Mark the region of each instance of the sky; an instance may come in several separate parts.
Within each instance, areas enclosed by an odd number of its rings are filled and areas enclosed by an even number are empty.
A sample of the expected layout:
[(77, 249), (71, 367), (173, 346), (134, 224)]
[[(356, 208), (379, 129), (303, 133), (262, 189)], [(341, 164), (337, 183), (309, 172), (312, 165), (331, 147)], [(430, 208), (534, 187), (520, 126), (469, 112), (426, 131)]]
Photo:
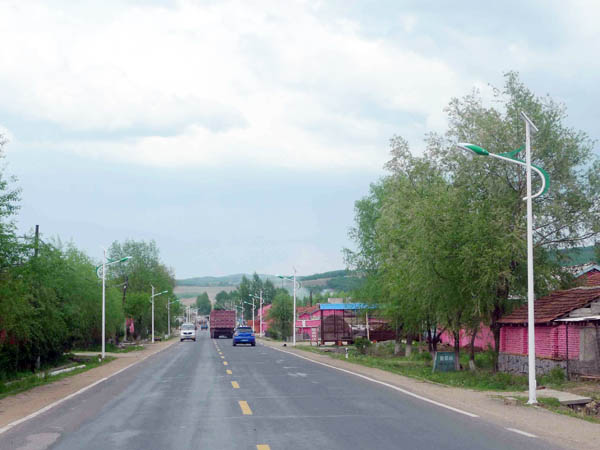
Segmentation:
[(24, 1), (0, 0), (0, 132), (7, 140), (3, 171), (18, 178), (14, 185), (22, 189), (21, 209), (16, 219), (20, 232), (28, 232), (38, 223), (44, 236), (72, 242), (99, 260), (103, 248), (118, 239), (155, 240), (165, 263), (174, 269), (177, 278), (238, 273), (310, 273), (345, 268), (341, 248), (353, 246), (347, 235), (354, 218), (354, 202), (368, 193), (369, 185), (385, 174), (383, 166), (389, 158), (389, 139), (396, 134), (407, 138), (415, 155), (422, 152), (426, 132), (443, 132), (447, 125), (443, 109), (451, 98), (466, 95), (475, 87), (490, 99), (491, 86), (501, 87), (506, 70), (519, 71), (522, 81), (539, 96), (548, 94), (568, 108), (567, 124), (599, 139), (600, 3), (592, 1), (376, 1), (186, 0)]

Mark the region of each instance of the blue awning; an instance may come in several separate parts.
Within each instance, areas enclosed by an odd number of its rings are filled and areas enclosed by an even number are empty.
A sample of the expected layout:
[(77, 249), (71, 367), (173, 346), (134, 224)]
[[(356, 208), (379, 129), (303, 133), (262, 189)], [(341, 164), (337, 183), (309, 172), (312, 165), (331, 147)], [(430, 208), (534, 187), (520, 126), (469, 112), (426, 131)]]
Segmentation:
[(370, 309), (375, 307), (373, 306), (361, 303), (333, 303), (331, 304), (327, 303), (325, 304), (320, 304), (320, 310), (355, 310)]

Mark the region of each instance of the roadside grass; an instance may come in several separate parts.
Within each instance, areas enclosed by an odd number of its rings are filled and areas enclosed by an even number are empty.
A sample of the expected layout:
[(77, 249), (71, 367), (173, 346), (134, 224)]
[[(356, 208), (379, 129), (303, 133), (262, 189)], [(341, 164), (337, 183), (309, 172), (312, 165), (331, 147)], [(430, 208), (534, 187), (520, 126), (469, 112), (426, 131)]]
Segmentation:
[[(378, 355), (363, 355), (353, 349), (349, 350), (347, 361), (360, 364), (369, 367), (377, 368), (401, 375), (455, 387), (466, 388), (483, 391), (522, 391), (528, 389), (528, 381), (526, 376), (492, 371), (493, 357), (489, 352), (480, 352), (475, 356), (476, 371), (464, 370), (452, 372), (432, 372), (431, 355), (427, 352), (415, 352), (409, 357), (393, 357), (393, 344), (390, 352), (389, 348), (377, 349)], [(306, 351), (328, 355), (333, 358), (346, 360), (345, 353), (339, 353), (332, 351), (327, 351), (327, 347), (313, 347), (297, 344), (296, 348)], [(460, 361), (463, 367), (468, 367), (468, 354), (460, 354)]]
[(100, 363), (97, 358), (90, 358), (74, 364), (80, 365), (85, 363), (85, 367), (68, 372), (52, 376), (38, 376), (39, 373), (47, 373), (56, 367), (48, 368), (43, 372), (39, 372), (35, 374), (29, 372), (19, 374), (12, 380), (5, 382), (0, 382), (0, 399), (26, 391), (35, 387), (51, 383), (69, 377), (73, 376), (108, 363), (116, 358), (113, 357), (107, 357)]
[[(595, 423), (600, 423), (600, 417), (587, 415), (582, 412), (578, 412), (567, 406), (561, 404), (559, 400), (553, 397), (541, 397), (537, 396), (538, 406), (556, 413), (561, 414)], [(520, 406), (533, 407), (527, 404), (528, 398), (524, 396), (514, 396)]]
[[(105, 347), (105, 352), (116, 353), (127, 353), (135, 351), (139, 351), (144, 349), (144, 346), (140, 345), (129, 345), (121, 348), (113, 344), (108, 343)], [(99, 346), (94, 346), (86, 348), (71, 349), (71, 353), (86, 352), (96, 352), (101, 353), (101, 346), (97, 345)]]

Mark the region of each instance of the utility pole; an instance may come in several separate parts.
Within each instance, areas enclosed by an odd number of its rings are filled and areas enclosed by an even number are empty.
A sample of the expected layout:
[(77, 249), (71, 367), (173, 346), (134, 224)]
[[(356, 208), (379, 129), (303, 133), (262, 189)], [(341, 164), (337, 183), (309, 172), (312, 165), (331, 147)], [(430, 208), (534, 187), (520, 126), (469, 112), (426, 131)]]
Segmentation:
[(35, 229), (34, 248), (34, 257), (38, 257), (39, 247), (39, 225), (35, 225)]
[(262, 337), (263, 335), (263, 317), (264, 313), (263, 304), (263, 292), (261, 288), (260, 293), (260, 307), (261, 313), (260, 317), (259, 336)]
[[(125, 279), (125, 281), (123, 287), (123, 297), (122, 301), (123, 309), (123, 313), (125, 310), (125, 305), (126, 293), (128, 285), (128, 277), (126, 274)], [(123, 340), (127, 342), (127, 319), (125, 316), (124, 321), (124, 336)]]
[(295, 348), (296, 344), (296, 269), (294, 266), (294, 274), (293, 281), (294, 285), (293, 296), (293, 323), (292, 321), (293, 329), (293, 345)]

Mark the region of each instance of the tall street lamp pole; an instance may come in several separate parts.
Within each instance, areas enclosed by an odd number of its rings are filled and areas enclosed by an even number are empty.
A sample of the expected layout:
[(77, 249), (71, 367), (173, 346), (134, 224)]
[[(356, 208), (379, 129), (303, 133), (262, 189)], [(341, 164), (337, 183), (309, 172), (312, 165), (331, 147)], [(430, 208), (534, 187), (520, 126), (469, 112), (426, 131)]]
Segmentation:
[[(458, 144), (458, 147), (475, 153), (479, 155), (493, 157), (524, 166), (526, 167), (526, 175), (527, 195), (524, 199), (527, 203), (527, 258), (528, 280), (528, 370), (529, 392), (528, 404), (537, 404), (536, 393), (535, 347), (534, 286), (533, 247), (533, 237), (532, 226), (533, 222), (532, 203), (532, 199), (537, 197), (546, 192), (549, 186), (549, 176), (544, 170), (531, 164), (531, 130), (538, 131), (538, 129), (523, 111), (520, 116), (524, 119), (526, 132), (526, 157), (525, 161), (520, 160), (515, 157), (521, 148), (514, 151), (500, 154), (494, 154), (476, 145), (465, 143)], [(542, 185), (539, 191), (532, 196), (531, 175), (532, 168), (540, 175), (542, 181)]]
[(174, 303), (178, 303), (179, 301), (179, 299), (177, 299), (173, 301), (167, 303), (168, 317), (168, 334), (169, 338), (171, 336), (170, 329), (170, 305)]
[(296, 344), (296, 291), (298, 287), (299, 289), (299, 284), (296, 280), (296, 274), (297, 272), (294, 266), (294, 273), (293, 278), (286, 277), (282, 276), (278, 276), (279, 278), (293, 282), (293, 319), (292, 323), (293, 341), (293, 346), (297, 345)]
[(255, 294), (250, 294), (253, 299), (253, 331), (255, 331), (255, 324), (254, 319), (255, 321), (254, 312), (255, 311), (254, 304), (254, 299), (260, 300), (259, 301), (260, 320), (259, 333), (259, 334), (262, 338), (262, 317), (263, 313), (262, 309), (263, 303), (262, 296), (263, 290), (262, 292), (262, 288), (259, 292), (259, 296), (253, 295)]
[(103, 257), (102, 264), (96, 268), (96, 272), (98, 277), (102, 278), (102, 349), (101, 356), (103, 360), (105, 357), (105, 323), (106, 298), (105, 300), (106, 292), (106, 269), (111, 265), (127, 261), (127, 260), (131, 259), (131, 255), (117, 260), (108, 260), (106, 256), (106, 249), (103, 249)]
[(154, 326), (154, 298), (160, 295), (164, 294), (168, 292), (167, 290), (154, 294), (155, 289), (153, 285), (151, 285), (152, 290), (151, 301), (150, 299), (152, 306), (152, 343), (156, 342), (155, 341)]

